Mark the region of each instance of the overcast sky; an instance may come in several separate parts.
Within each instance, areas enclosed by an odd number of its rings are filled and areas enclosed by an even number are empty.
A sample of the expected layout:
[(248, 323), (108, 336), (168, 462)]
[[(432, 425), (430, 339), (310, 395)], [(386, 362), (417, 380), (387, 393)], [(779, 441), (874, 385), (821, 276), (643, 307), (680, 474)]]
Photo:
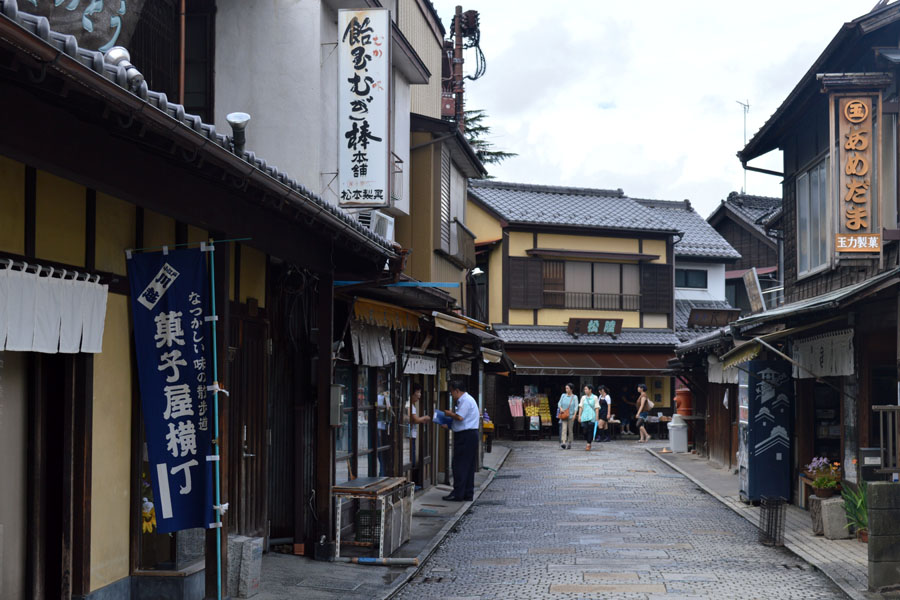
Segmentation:
[[(651, 1), (571, 0), (472, 0), (462, 8), (480, 11), (481, 43), (488, 64), (485, 77), (466, 84), (466, 108), (487, 110), (495, 146), (520, 154), (489, 170), (500, 181), (622, 189), (631, 197), (677, 200), (686, 199), (705, 217), (732, 191), (741, 191), (745, 177), (735, 153), (743, 147), (743, 109), (736, 101), (750, 101), (746, 132), (749, 140), (775, 110), (845, 22), (869, 12), (877, 0)], [(780, 197), (780, 178), (747, 172), (747, 193)], [(433, 0), (448, 30), (457, 0)], [(782, 171), (780, 151), (751, 162), (755, 166)], [(472, 73), (475, 56), (466, 54), (465, 72)]]

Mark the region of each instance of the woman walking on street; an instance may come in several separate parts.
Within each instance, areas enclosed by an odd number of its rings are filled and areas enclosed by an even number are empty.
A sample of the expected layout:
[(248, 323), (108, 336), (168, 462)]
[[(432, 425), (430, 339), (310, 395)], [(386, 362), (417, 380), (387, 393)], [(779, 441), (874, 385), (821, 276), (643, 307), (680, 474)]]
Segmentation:
[(569, 383), (565, 385), (565, 391), (560, 397), (558, 404), (558, 415), (560, 427), (560, 446), (564, 449), (570, 449), (573, 435), (573, 428), (578, 406), (578, 397), (574, 393), (574, 384)]
[(598, 441), (605, 442), (611, 441), (611, 437), (608, 423), (611, 417), (612, 408), (611, 407), (611, 398), (605, 384), (599, 387), (599, 393), (598, 402), (599, 406), (598, 415)]
[(640, 395), (636, 403), (637, 420), (636, 423), (639, 429), (640, 437), (639, 443), (645, 443), (651, 439), (651, 437), (644, 426), (649, 415), (649, 411), (652, 407), (652, 403), (647, 395), (647, 386), (642, 383), (637, 386), (638, 391)]
[(595, 431), (595, 425), (598, 407), (598, 400), (597, 396), (593, 394), (593, 386), (587, 383), (583, 389), (584, 394), (580, 400), (578, 413), (578, 417), (586, 442), (586, 451), (590, 451)]

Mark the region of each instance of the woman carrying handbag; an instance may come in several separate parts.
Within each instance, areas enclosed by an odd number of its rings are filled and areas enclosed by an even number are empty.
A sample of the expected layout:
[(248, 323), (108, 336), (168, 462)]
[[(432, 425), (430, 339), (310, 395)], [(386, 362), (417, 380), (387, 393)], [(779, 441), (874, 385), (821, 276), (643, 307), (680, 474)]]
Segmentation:
[(569, 383), (565, 385), (565, 391), (560, 397), (558, 404), (558, 416), (560, 427), (560, 447), (563, 449), (570, 449), (573, 436), (573, 428), (578, 406), (578, 397), (574, 393), (574, 384)]

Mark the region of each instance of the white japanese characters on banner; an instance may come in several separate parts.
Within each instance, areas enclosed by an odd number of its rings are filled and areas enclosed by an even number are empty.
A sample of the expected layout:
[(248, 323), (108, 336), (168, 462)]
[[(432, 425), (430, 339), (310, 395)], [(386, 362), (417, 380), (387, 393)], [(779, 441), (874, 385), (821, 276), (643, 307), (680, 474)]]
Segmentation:
[(370, 9), (366, 10), (338, 10), (338, 98), (339, 196), (341, 206), (384, 206), (388, 204), (390, 191), (388, 187), (390, 146), (389, 123), (390, 75), (390, 14), (388, 9)]

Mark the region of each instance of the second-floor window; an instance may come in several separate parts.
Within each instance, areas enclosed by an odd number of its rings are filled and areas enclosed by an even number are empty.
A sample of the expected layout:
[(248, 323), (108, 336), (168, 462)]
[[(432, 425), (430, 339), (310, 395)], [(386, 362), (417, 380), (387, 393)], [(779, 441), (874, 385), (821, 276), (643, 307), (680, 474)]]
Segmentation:
[(539, 309), (543, 308), (639, 311), (647, 313), (671, 313), (673, 309), (673, 276), (670, 264), (625, 264), (510, 257), (509, 262), (509, 309)]
[(702, 269), (675, 269), (675, 286), (679, 288), (707, 289), (708, 285), (708, 274), (706, 270)]
[(823, 160), (802, 173), (796, 180), (797, 210), (797, 244), (798, 276), (813, 271), (826, 264), (828, 259), (827, 218), (827, 161)]

